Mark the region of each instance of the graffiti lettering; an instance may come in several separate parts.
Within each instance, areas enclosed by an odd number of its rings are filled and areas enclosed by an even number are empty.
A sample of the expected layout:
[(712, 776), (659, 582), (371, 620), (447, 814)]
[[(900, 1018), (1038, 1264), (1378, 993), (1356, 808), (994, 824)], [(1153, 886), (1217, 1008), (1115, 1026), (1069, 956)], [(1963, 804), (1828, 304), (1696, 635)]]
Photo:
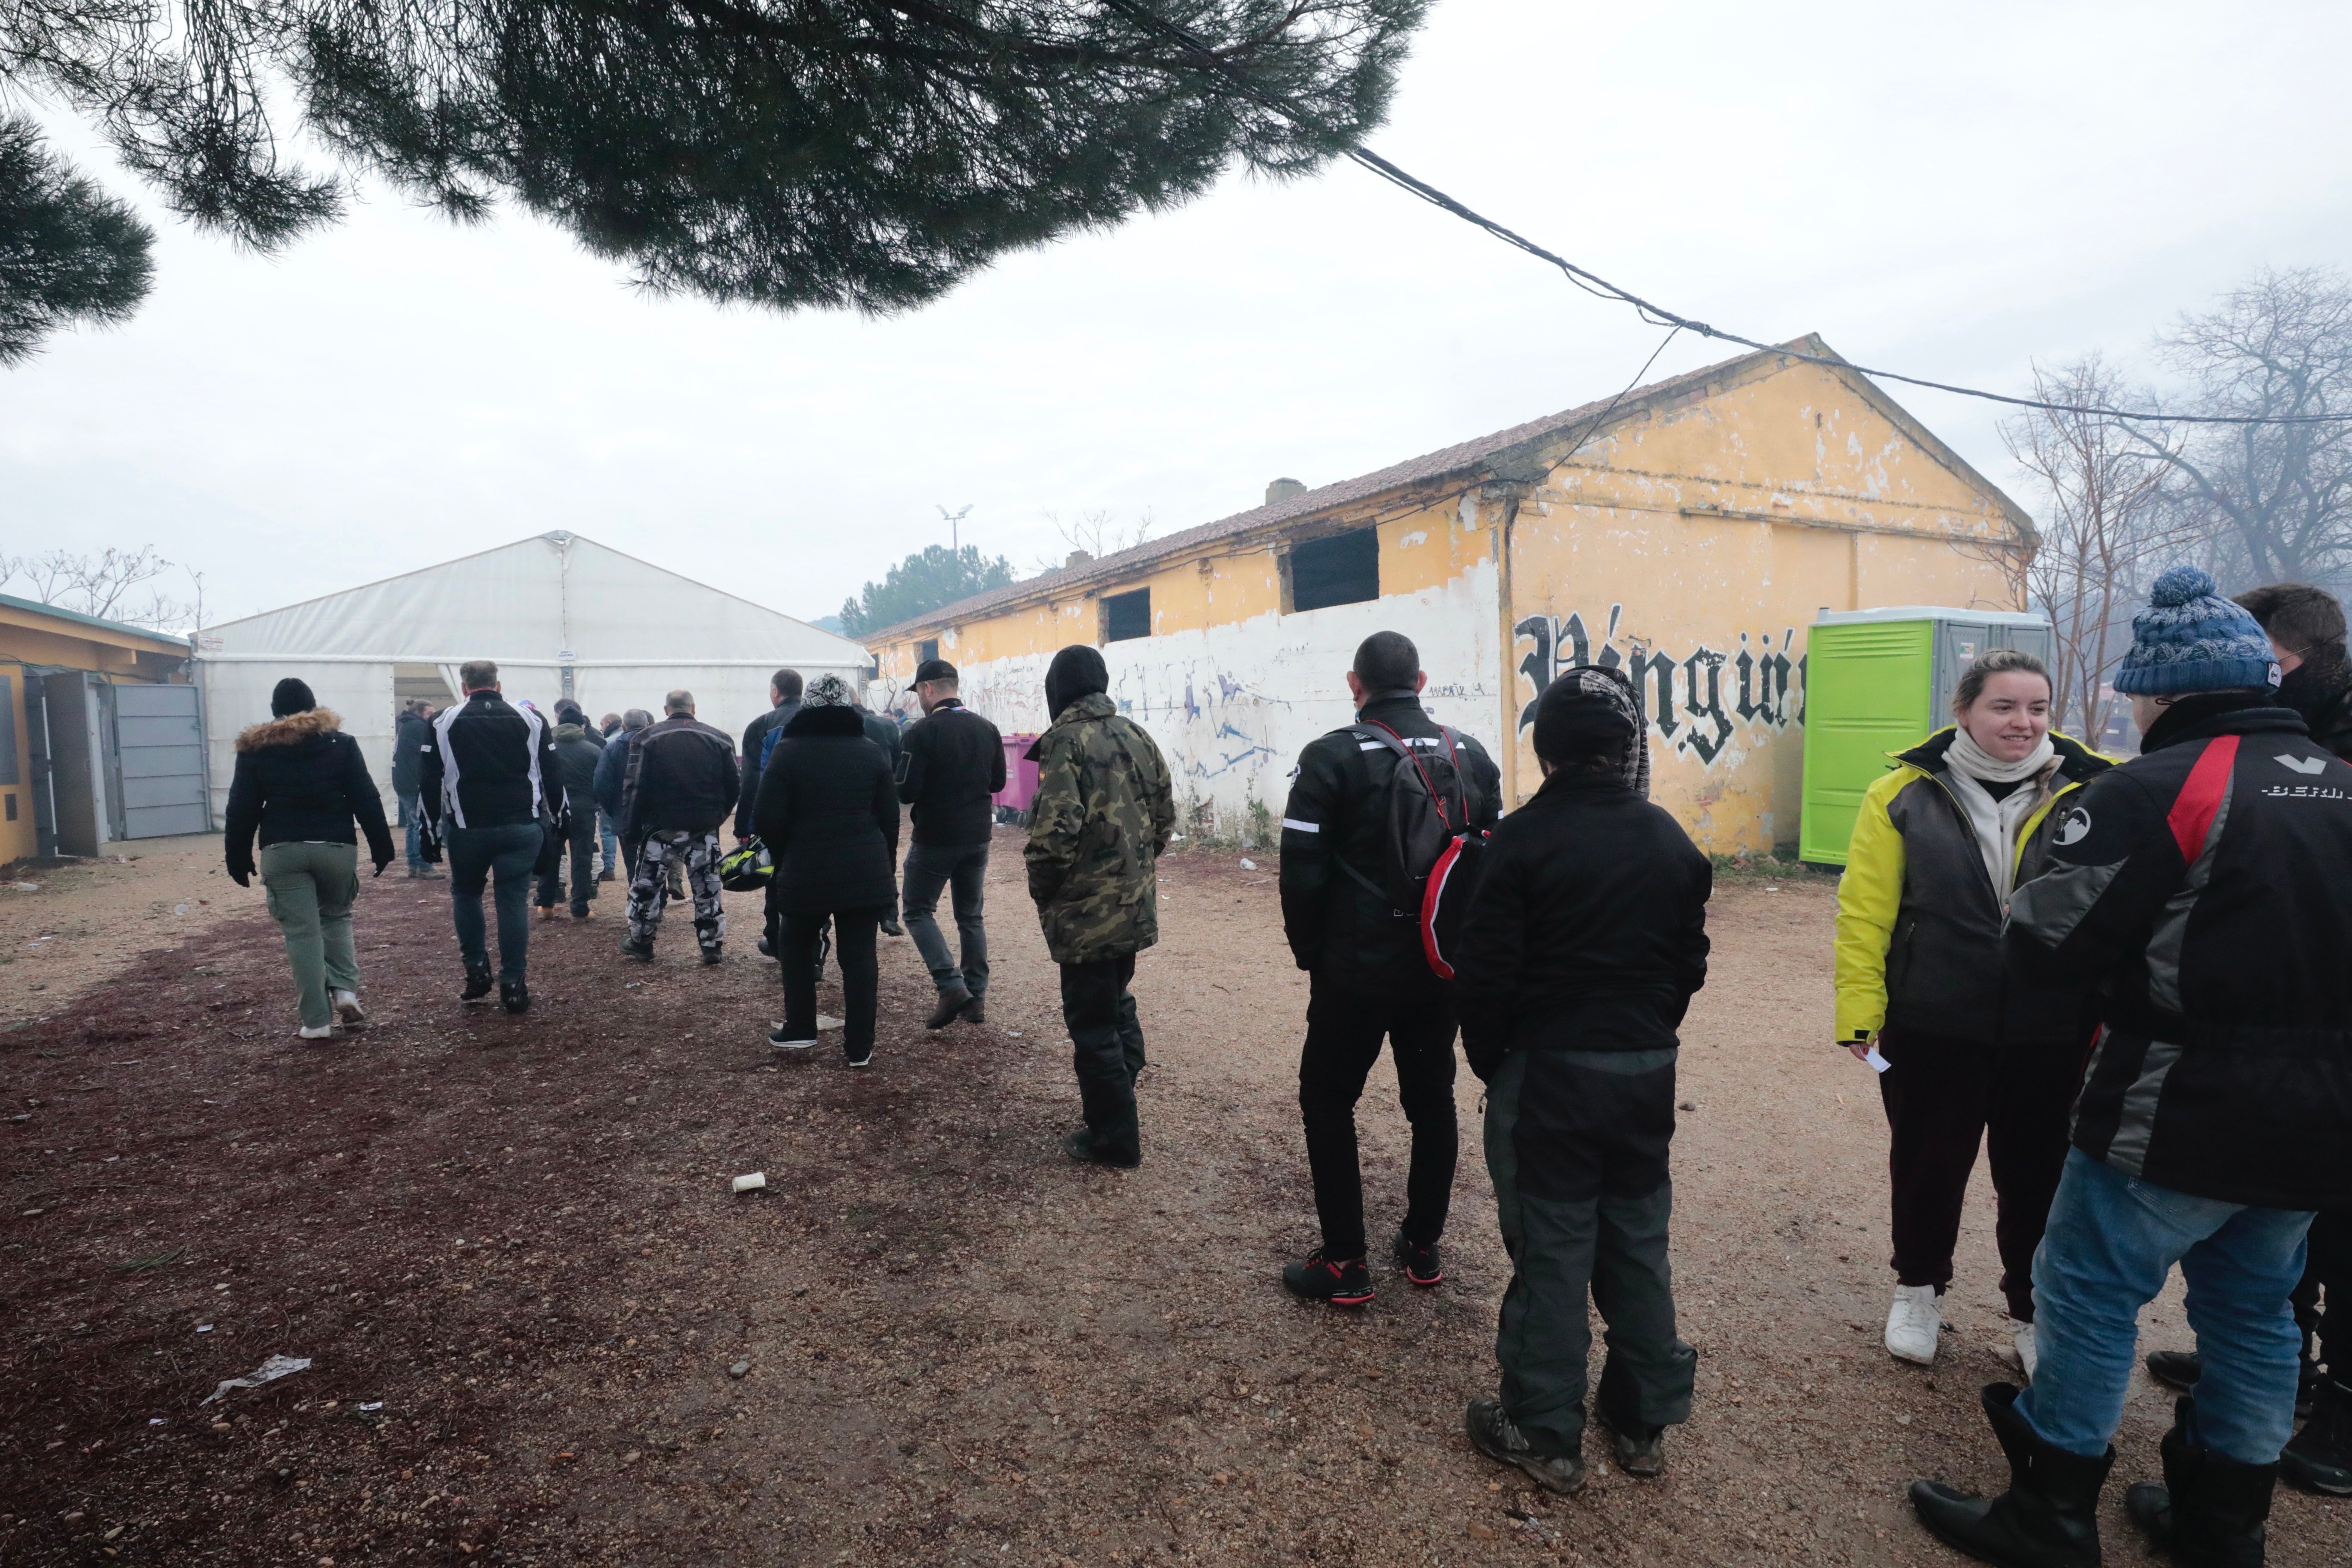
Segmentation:
[[(1601, 643), (1596, 650), (1580, 613), (1561, 619), (1544, 615), (1524, 618), (1513, 627), (1515, 637), (1531, 645), (1517, 669), (1531, 689), (1517, 720), (1521, 731), (1532, 726), (1540, 696), (1560, 670), (1590, 665), (1622, 668), (1631, 679), (1641, 720), (1675, 752), (1693, 754), (1704, 767), (1717, 761), (1744, 725), (1778, 731), (1802, 721), (1802, 677), (1805, 660), (1788, 657), (1795, 637), (1794, 628), (1782, 628), (1776, 648), (1774, 634), (1740, 632), (1737, 655), (1701, 643), (1681, 657), (1633, 638), (1622, 653), (1616, 642), (1623, 605), (1611, 605)], [(1737, 698), (1727, 710), (1724, 689), (1727, 668), (1737, 679)]]

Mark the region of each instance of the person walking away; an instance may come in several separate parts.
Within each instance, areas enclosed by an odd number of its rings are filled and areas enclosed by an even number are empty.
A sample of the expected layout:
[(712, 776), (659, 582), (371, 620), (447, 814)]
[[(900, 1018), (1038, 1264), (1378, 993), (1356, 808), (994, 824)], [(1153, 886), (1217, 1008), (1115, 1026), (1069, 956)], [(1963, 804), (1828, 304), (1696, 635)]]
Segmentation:
[(241, 887), (250, 887), (257, 834), (260, 847), (258, 866), (269, 911), (281, 929), (295, 984), (302, 1039), (329, 1038), (338, 1019), (352, 1026), (364, 1022), (351, 917), (358, 889), (355, 823), (365, 835), (376, 876), (395, 858), (380, 796), (357, 741), (341, 731), (337, 715), (318, 706), (308, 684), (290, 677), (278, 682), (271, 696), (272, 721), (244, 729), (235, 742), (235, 768), (225, 816), (226, 872)]
[(2030, 1380), (2036, 1362), (2031, 1265), (2064, 1162), (2069, 1113), (2090, 1033), (2089, 999), (2082, 983), (2026, 985), (2003, 973), (2000, 931), (2012, 886), (2039, 873), (2070, 796), (2111, 764), (2049, 726), (2051, 684), (2042, 662), (2020, 649), (1990, 649), (1963, 672), (1953, 703), (1954, 723), (1902, 752), (1864, 795), (1841, 880), (1835, 943), (1836, 1040), (1865, 1062), (1874, 1047), (1889, 1066), (1876, 1077), (1888, 1126), (1894, 1293), (1883, 1341), (1891, 1356), (1924, 1366), (1935, 1363), (1965, 1198), (1980, 1144), (1989, 1142), (2002, 1289), (2021, 1366)]
[[(959, 671), (949, 660), (935, 658), (922, 662), (910, 687), (925, 715), (906, 731), (896, 768), (898, 798), (911, 807), (912, 838), (904, 870), (903, 900), (906, 926), (938, 990), (938, 1002), (925, 1026), (937, 1031), (956, 1019), (982, 1023), (989, 972), (983, 919), (983, 896), (994, 815), (992, 796), (1005, 788), (1003, 741), (995, 725), (961, 705)], [(951, 960), (935, 913), (942, 889), (949, 890), (960, 950)]]
[(2133, 1370), (2137, 1314), (2179, 1265), (2203, 1370), (2160, 1446), (2164, 1482), (2128, 1488), (2126, 1514), (2180, 1564), (2260, 1565), (2280, 1452), (2292, 1428), (2301, 1342), (2291, 1308), (2313, 1210), (2352, 1206), (2352, 768), (2313, 742), (2299, 714), (2275, 703), (2276, 664), (2260, 626), (2193, 566), (2159, 574), (2116, 679), (2143, 731), (2141, 754), (2094, 780), (2069, 806), (2052, 840), (2046, 870), (2012, 894), (2005, 956), (2022, 972), (2096, 981), (2101, 1027), (2076, 1107), (2065, 1168), (2033, 1266), (2039, 1367), (2029, 1388), (1989, 1384), (1980, 1399), (2012, 1469), (2010, 1490), (1988, 1500), (1924, 1479), (1910, 1489), (1919, 1520), (1947, 1543), (1990, 1563), (2071, 1568), (2100, 1562), (2096, 1512)]
[(642, 709), (630, 709), (599, 756), (593, 786), (600, 820), (614, 833), (625, 874), (633, 879), (636, 855), (634, 845), (619, 841), (614, 826), (619, 821), (625, 782), (625, 769), (632, 742), (653, 722), (650, 712)]
[(650, 963), (662, 917), (680, 866), (693, 899), (695, 926), (704, 965), (722, 963), (725, 922), (718, 865), (720, 854), (719, 833), (734, 801), (738, 777), (732, 747), (722, 731), (696, 720), (692, 693), (680, 689), (667, 694), (664, 721), (645, 730), (631, 742), (624, 765), (619, 836), (635, 848), (623, 953)]
[[(603, 747), (590, 741), (583, 712), (574, 705), (559, 704), (553, 741), (558, 770), (572, 813), (567, 845), (571, 872), (570, 913), (576, 921), (592, 918), (590, 903), (596, 895), (592, 863), (596, 846), (599, 814), (594, 805), (594, 782)], [(557, 905), (564, 900), (564, 871), (561, 861), (540, 879), (537, 901), (543, 918), (553, 918)]]
[(1678, 1026), (1706, 975), (1712, 868), (1670, 814), (1647, 801), (1648, 750), (1633, 689), (1622, 671), (1586, 666), (1560, 673), (1538, 699), (1532, 742), (1544, 780), (1533, 798), (1496, 826), (1462, 926), (1455, 965), (1465, 1057), (1486, 1087), (1485, 1150), (1512, 1272), (1500, 1310), (1496, 1343), (1500, 1397), (1470, 1402), (1465, 1426), (1474, 1447), (1564, 1495), (1582, 1489), (1591, 1309), (1606, 1323), (1607, 1352), (1592, 1411), (1610, 1429), (1619, 1468), (1640, 1479), (1664, 1473), (1664, 1430), (1688, 1418), (1696, 1352), (1678, 1337), (1668, 1259)]
[[(424, 758), (422, 804), (428, 826), (447, 848), (454, 926), (467, 975), (461, 1001), (479, 1001), (496, 985), (501, 1004), (510, 1015), (529, 1009), (527, 969), (532, 876), (543, 842), (542, 819), (562, 822), (567, 804), (551, 733), (540, 714), (504, 701), (495, 662), (475, 659), (459, 667), (466, 702), (440, 712), (434, 722), (434, 745)], [(493, 890), (499, 963), (494, 981), (481, 900), (487, 887)]]
[(1165, 851), (1175, 821), (1172, 790), (1166, 762), (1146, 731), (1117, 712), (1102, 656), (1091, 646), (1075, 645), (1057, 651), (1044, 680), (1051, 724), (1027, 754), (1039, 767), (1039, 781), (1024, 856), (1028, 884), (1051, 956), (1059, 966), (1064, 1020), (1072, 1038), (1084, 1124), (1065, 1136), (1062, 1147), (1073, 1159), (1132, 1168), (1141, 1162), (1134, 1080), (1146, 1063), (1145, 1043), (1130, 987), (1138, 952), (1157, 942), (1156, 859)]
[(1299, 757), (1282, 818), (1280, 889), (1286, 936), (1298, 967), (1311, 975), (1307, 1029), (1298, 1068), (1299, 1101), (1321, 1235), (1319, 1247), (1283, 1272), (1292, 1293), (1348, 1307), (1365, 1306), (1375, 1295), (1368, 1266), (1355, 1114), (1369, 1072), (1388, 1041), (1412, 1137), (1406, 1214), (1390, 1246), (1397, 1268), (1416, 1286), (1433, 1287), (1444, 1279), (1440, 1251), (1457, 1159), (1454, 1084), (1456, 1021), (1452, 984), (1433, 972), (1423, 952), (1418, 908), (1402, 910), (1388, 887), (1392, 792), (1406, 767), (1431, 775), (1450, 834), (1489, 829), (1500, 814), (1500, 773), (1477, 741), (1446, 732), (1423, 710), (1420, 696), (1427, 679), (1412, 639), (1385, 630), (1364, 639), (1346, 677), (1358, 721), (1318, 738)]
[[(616, 869), (621, 864), (614, 816), (603, 808), (601, 791), (598, 795), (598, 816), (601, 837), (601, 861), (597, 881), (609, 882), (616, 879)], [(623, 716), (618, 713), (608, 713), (588, 731), (599, 746), (601, 766), (602, 753), (623, 730)]]
[(404, 703), (396, 722), (391, 778), (397, 801), (398, 824), (404, 831), (404, 849), (409, 879), (438, 879), (442, 875), (424, 858), (420, 839), (422, 815), (419, 805), (423, 754), (432, 742), (431, 721), (434, 711), (425, 700), (413, 699)]
[[(743, 731), (740, 752), (741, 776), (733, 830), (734, 840), (740, 845), (753, 837), (756, 796), (772, 748), (767, 744), (770, 732), (781, 730), (799, 710), (805, 684), (800, 672), (785, 667), (772, 673), (770, 689), (772, 710), (754, 718)], [(763, 905), (763, 932), (758, 945), (761, 954), (776, 957), (780, 921), (775, 882), (772, 878)]]
[[(895, 720), (885, 714), (878, 714), (859, 702), (855, 704), (866, 737), (882, 752), (897, 775), (902, 749), (902, 732)], [(878, 927), (881, 934), (903, 938), (908, 932), (900, 917), (900, 906), (898, 869), (894, 864), (891, 901)]]
[(771, 855), (785, 1017), (768, 1040), (778, 1048), (797, 1051), (816, 1045), (817, 941), (829, 919), (843, 977), (845, 1061), (853, 1069), (869, 1067), (875, 1049), (878, 979), (876, 941), (879, 920), (888, 906), (900, 811), (888, 761), (866, 735), (845, 681), (828, 674), (809, 684), (785, 724), (763, 770), (751, 822)]

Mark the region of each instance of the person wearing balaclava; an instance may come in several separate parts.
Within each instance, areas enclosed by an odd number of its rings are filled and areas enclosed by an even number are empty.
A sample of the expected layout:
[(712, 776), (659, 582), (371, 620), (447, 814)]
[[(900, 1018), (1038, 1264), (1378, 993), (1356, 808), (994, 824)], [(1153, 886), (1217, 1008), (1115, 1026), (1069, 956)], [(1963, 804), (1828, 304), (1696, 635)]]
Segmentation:
[(395, 855), (381, 797), (358, 742), (341, 731), (337, 715), (318, 706), (308, 684), (289, 677), (278, 682), (271, 696), (271, 721), (246, 728), (235, 741), (235, 770), (226, 809), (226, 873), (241, 887), (250, 887), (257, 836), (260, 846), (258, 865), (269, 911), (280, 927), (294, 978), (303, 1040), (328, 1039), (338, 1024), (363, 1023), (351, 914), (358, 893), (356, 824), (364, 834), (377, 876)]
[(1889, 1127), (1888, 1184), (1895, 1288), (1882, 1342), (1892, 1357), (1926, 1367), (1936, 1362), (1965, 1199), (1980, 1145), (1989, 1146), (2002, 1290), (2021, 1368), (2030, 1379), (2036, 1361), (2031, 1265), (2063, 1166), (2077, 1067), (2088, 1041), (2087, 998), (2080, 983), (2026, 985), (2003, 973), (2000, 928), (2012, 885), (2038, 873), (2073, 794), (2111, 764), (2050, 727), (2051, 681), (2041, 659), (2020, 649), (1994, 648), (1973, 660), (1958, 679), (1950, 725), (1892, 756), (1893, 765), (1863, 793), (1839, 885), (1835, 951), (1835, 1040), (1863, 1061), (1892, 1064), (1875, 1078)]
[(2260, 625), (2192, 565), (2160, 574), (2114, 681), (2142, 731), (2141, 753), (2095, 778), (2068, 806), (2051, 841), (2045, 869), (2011, 893), (2003, 945), (2007, 967), (2029, 981), (2053, 976), (2094, 986), (2099, 1030), (2073, 1111), (2070, 1149), (2032, 1268), (2038, 1362), (2029, 1388), (1990, 1384), (1979, 1398), (2012, 1473), (2007, 1491), (1987, 1500), (1923, 1479), (1909, 1492), (1920, 1522), (1948, 1544), (1990, 1563), (2097, 1563), (2100, 1500), (2133, 1378), (2140, 1312), (2179, 1267), (2203, 1368), (2159, 1447), (2164, 1481), (2129, 1487), (2124, 1510), (2174, 1563), (2259, 1566), (2282, 1449), (2293, 1428), (2302, 1341), (2291, 1307), (2314, 1211), (2352, 1206), (2352, 767), (2313, 742), (2299, 713), (2277, 702), (2278, 663)]
[(1498, 1326), (1499, 1397), (1471, 1402), (1465, 1426), (1473, 1447), (1564, 1495), (1583, 1488), (1590, 1310), (1596, 1305), (1607, 1326), (1608, 1351), (1593, 1411), (1611, 1431), (1618, 1467), (1638, 1479), (1664, 1473), (1663, 1433), (1689, 1415), (1696, 1352), (1677, 1335), (1668, 1259), (1677, 1028), (1706, 973), (1709, 944), (1704, 923), (1713, 869), (1670, 813), (1648, 802), (1645, 734), (1630, 684), (1619, 670), (1582, 666), (1559, 674), (1538, 698), (1532, 741), (1544, 780), (1533, 797), (1496, 826), (1457, 940), (1456, 979), (1465, 1060), (1486, 1087), (1484, 1140), (1511, 1273)]
[(1169, 842), (1175, 818), (1171, 774), (1160, 750), (1142, 728), (1118, 712), (1103, 657), (1090, 645), (1063, 647), (1051, 661), (1045, 682), (1050, 725), (1028, 754), (1039, 770), (1024, 858), (1029, 886), (1051, 955), (1060, 967), (1064, 1019), (1072, 1039), (1084, 1123), (1065, 1137), (1062, 1147), (1074, 1160), (1126, 1167), (1140, 1163), (1139, 1126), (1133, 1081), (1146, 1062), (1144, 1039), (1130, 987), (1138, 952), (1157, 942), (1156, 862)]

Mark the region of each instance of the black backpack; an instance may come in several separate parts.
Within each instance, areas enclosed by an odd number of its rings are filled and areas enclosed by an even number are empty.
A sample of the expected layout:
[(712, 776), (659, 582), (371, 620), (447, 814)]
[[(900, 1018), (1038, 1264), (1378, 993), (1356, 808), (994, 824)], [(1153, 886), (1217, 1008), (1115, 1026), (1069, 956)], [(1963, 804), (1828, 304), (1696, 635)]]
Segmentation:
[(1475, 802), (1460, 758), (1461, 735), (1442, 725), (1437, 744), (1414, 744), (1378, 721), (1366, 721), (1348, 729), (1367, 749), (1377, 743), (1396, 754), (1387, 788), (1386, 822), (1382, 832), (1384, 887), (1340, 859), (1340, 867), (1367, 890), (1389, 903), (1392, 916), (1419, 921), (1424, 955), (1433, 973), (1452, 979), (1451, 947), (1482, 865), (1487, 833), (1471, 828)]

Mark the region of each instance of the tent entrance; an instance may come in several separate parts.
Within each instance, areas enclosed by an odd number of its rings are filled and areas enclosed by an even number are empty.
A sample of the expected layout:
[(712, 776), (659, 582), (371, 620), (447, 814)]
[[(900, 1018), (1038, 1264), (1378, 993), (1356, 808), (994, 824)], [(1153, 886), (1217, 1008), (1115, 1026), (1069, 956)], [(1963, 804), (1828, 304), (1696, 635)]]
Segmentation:
[(401, 663), (394, 666), (394, 691), (395, 710), (412, 700), (422, 700), (438, 709), (456, 703), (459, 697), (450, 688), (438, 665)]

